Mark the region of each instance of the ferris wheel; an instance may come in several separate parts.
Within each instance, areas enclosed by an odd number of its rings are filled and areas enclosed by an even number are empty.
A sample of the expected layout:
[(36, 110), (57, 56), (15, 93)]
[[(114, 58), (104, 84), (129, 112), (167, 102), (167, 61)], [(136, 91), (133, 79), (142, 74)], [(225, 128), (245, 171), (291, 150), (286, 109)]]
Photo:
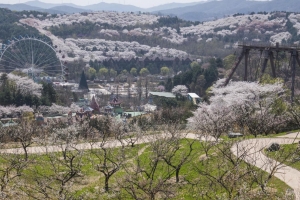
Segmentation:
[[(27, 36), (25, 37), (20, 36), (19, 38), (15, 38), (0, 46), (0, 72), (7, 73), (15, 71), (19, 71), (26, 74), (30, 77), (37, 81), (42, 80), (61, 81), (67, 81), (68, 73), (68, 68), (64, 65), (67, 63), (59, 59), (61, 51), (56, 51), (57, 46), (53, 46), (47, 42), (41, 39), (34, 37)], [(62, 58), (66, 57), (63, 54)]]

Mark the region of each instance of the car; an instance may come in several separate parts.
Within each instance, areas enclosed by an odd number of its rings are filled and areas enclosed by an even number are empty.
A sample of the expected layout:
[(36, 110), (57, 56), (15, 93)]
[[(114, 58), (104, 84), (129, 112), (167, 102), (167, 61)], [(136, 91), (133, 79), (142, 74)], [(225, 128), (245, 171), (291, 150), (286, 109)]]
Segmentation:
[(229, 132), (228, 135), (229, 138), (232, 138), (243, 137), (243, 134), (239, 133)]

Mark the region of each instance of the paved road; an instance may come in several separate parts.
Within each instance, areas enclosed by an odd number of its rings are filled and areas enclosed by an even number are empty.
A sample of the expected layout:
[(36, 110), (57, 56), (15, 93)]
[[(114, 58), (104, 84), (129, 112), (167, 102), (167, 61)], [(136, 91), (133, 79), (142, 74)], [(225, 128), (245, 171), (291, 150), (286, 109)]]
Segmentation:
[[(290, 134), (276, 138), (261, 138), (246, 140), (240, 142), (233, 146), (232, 145), (231, 151), (237, 156), (239, 156), (246, 152), (246, 155), (243, 159), (247, 162), (260, 168), (269, 173), (271, 173), (271, 170), (276, 166), (280, 166), (274, 175), (276, 177), (283, 181), (293, 189), (294, 189), (296, 195), (296, 199), (300, 200), (300, 172), (297, 170), (285, 165), (278, 162), (267, 157), (262, 153), (263, 149), (269, 146), (270, 144), (275, 142), (281, 144), (291, 144), (299, 141), (291, 138), (298, 136), (296, 132), (292, 134)], [(101, 146), (100, 142), (92, 144), (90, 143), (84, 143), (73, 146), (68, 146), (64, 145), (31, 147), (28, 148), (28, 153), (33, 154), (40, 154), (48, 152), (59, 152), (66, 148), (86, 150), (87, 149), (96, 148)], [(167, 136), (162, 134), (158, 136), (145, 136), (137, 141), (135, 144), (147, 143)], [(117, 141), (119, 140), (111, 140), (104, 145), (107, 147), (117, 147), (123, 144), (130, 144), (125, 140)], [(25, 153), (22, 148), (15, 148), (13, 149), (4, 149), (0, 150), (0, 153), (19, 154)], [(199, 139), (197, 135), (189, 133), (190, 134), (185, 134), (186, 138), (193, 139)], [(201, 137), (201, 140), (216, 140), (211, 137), (207, 139)]]
[[(103, 145), (100, 141), (96, 143), (84, 143), (73, 145), (75, 144), (69, 145), (71, 146), (64, 145), (44, 146), (27, 147), (27, 152), (30, 154), (40, 154), (52, 152), (59, 152), (66, 148), (73, 149), (86, 150), (91, 149), (91, 147), (95, 148), (100, 147)], [(150, 143), (149, 142), (157, 140), (161, 138), (167, 137), (169, 136), (165, 134), (162, 134), (158, 135), (153, 135), (145, 136), (137, 140), (138, 141), (134, 144)], [(112, 141), (105, 142), (105, 147), (109, 147), (111, 148), (115, 147), (119, 147), (123, 145), (130, 145), (129, 141), (127, 140), (110, 140)], [(17, 154), (23, 154), (24, 150), (21, 148), (13, 148), (11, 149), (0, 149), (0, 153)], [(193, 139), (198, 139), (200, 138), (196, 135), (191, 133), (186, 133), (188, 134), (183, 134), (186, 138)], [(210, 140), (214, 141), (216, 140), (212, 137), (204, 138), (202, 136), (201, 140), (206, 141)]]
[(269, 147), (271, 143), (286, 144), (291, 144), (299, 141), (297, 140), (289, 138), (285, 138), (281, 137), (282, 138), (265, 138), (245, 140), (238, 143), (231, 148), (231, 151), (237, 156), (242, 156), (242, 154), (246, 152), (244, 159), (246, 162), (256, 166), (256, 167), (260, 168), (269, 173), (273, 170), (276, 169), (274, 176), (278, 178), (284, 182), (288, 185), (294, 190), (297, 200), (300, 200), (300, 171), (280, 163), (276, 161), (265, 156), (262, 151), (267, 147)]
[(300, 132), (295, 132), (293, 133), (289, 133), (285, 135), (279, 136), (277, 137), (280, 138), (289, 138), (294, 139), (295, 138), (300, 139)]

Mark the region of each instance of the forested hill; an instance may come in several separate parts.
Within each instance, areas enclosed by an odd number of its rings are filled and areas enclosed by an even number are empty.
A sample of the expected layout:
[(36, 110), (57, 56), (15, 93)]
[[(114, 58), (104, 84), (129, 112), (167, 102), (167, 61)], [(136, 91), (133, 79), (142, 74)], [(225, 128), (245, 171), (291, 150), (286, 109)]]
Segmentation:
[(175, 15), (186, 20), (199, 21), (207, 21), (212, 20), (237, 13), (243, 13), (247, 14), (253, 12), (271, 12), (278, 11), (295, 12), (299, 12), (300, 8), (299, 0), (269, 0), (265, 1), (253, 0), (214, 0), (210, 1), (206, 1), (205, 3), (187, 6), (179, 8), (168, 9), (164, 10), (161, 10), (158, 12), (167, 15)]
[(34, 28), (26, 25), (19, 22), (20, 19), (30, 15), (35, 16), (39, 15), (46, 16), (46, 13), (42, 13), (34, 11), (28, 12), (29, 11), (15, 12), (7, 9), (1, 8), (0, 9), (0, 43), (12, 39), (13, 37), (17, 37), (20, 35), (24, 36), (25, 35), (33, 35), (37, 36), (41, 34)]
[(186, 21), (176, 17), (164, 17), (143, 13), (93, 12), (95, 13), (80, 13), (67, 15), (53, 14), (49, 14), (32, 11), (15, 12), (5, 9), (0, 9), (0, 43), (6, 43), (4, 42), (20, 35), (47, 35), (64, 56), (66, 61), (71, 62), (81, 59), (87, 64), (91, 59), (101, 61), (110, 58), (116, 59), (119, 58), (131, 59), (133, 57), (149, 57), (153, 59), (157, 57), (164, 58), (185, 58), (189, 57), (195, 59), (207, 56), (224, 57), (235, 51), (236, 43), (240, 41), (253, 42), (259, 42), (275, 44), (276, 42), (290, 44), (296, 44), (300, 42), (300, 38), (298, 34), (300, 30), (299, 20), (300, 15), (296, 13), (278, 12), (274, 12), (270, 13), (264, 12), (257, 13), (253, 12), (249, 14), (238, 13), (228, 17), (206, 22), (198, 22)]
[(236, 46), (236, 42), (242, 41), (251, 42), (259, 42), (276, 44), (276, 42), (289, 44), (296, 43), (300, 41), (298, 34), (300, 27), (298, 22), (300, 15), (296, 13), (278, 12), (274, 12), (270, 13), (264, 12), (257, 13), (253, 12), (249, 14), (238, 13), (228, 17), (206, 22), (195, 22), (187, 21), (174, 17), (162, 17), (143, 13), (139, 14), (133, 13), (101, 12), (96, 12), (92, 13), (87, 13), (67, 15), (51, 15), (45, 19), (37, 18), (22, 19), (22, 23), (36, 27), (42, 33), (53, 34), (52, 40), (62, 51), (68, 61), (73, 61), (81, 58), (86, 62), (93, 60), (102, 60), (108, 58), (157, 57), (167, 57), (171, 58), (178, 57), (190, 57), (209, 56), (224, 57), (230, 53)]

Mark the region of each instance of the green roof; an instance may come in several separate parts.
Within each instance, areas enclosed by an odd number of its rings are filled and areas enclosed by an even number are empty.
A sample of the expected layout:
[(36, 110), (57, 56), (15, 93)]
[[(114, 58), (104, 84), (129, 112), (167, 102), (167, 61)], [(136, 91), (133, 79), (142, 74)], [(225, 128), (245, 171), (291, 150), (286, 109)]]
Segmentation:
[(123, 113), (123, 109), (119, 107), (118, 108), (114, 108), (114, 112), (117, 113)]
[(176, 98), (176, 97), (173, 93), (169, 92), (151, 92), (148, 94), (155, 96), (163, 97), (170, 98)]

